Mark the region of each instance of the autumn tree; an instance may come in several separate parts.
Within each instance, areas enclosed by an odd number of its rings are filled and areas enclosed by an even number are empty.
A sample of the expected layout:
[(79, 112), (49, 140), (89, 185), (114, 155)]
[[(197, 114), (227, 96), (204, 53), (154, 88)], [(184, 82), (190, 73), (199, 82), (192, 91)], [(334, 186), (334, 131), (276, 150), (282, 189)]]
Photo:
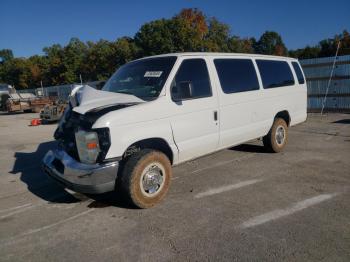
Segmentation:
[[(112, 41), (104, 40), (83, 42), (77, 38), (73, 38), (64, 46), (56, 44), (43, 48), (44, 55), (35, 55), (28, 58), (14, 58), (12, 51), (8, 49), (0, 50), (0, 82), (14, 85), (18, 88), (33, 88), (41, 86), (41, 82), (46, 86), (80, 82), (79, 75), (82, 75), (83, 81), (105, 80), (110, 77), (117, 68), (131, 60), (141, 57), (160, 54), (178, 52), (223, 52), (246, 53), (256, 53), (274, 55), (287, 55), (287, 49), (283, 42), (282, 38), (277, 32), (269, 31), (264, 32), (258, 40), (254, 38), (242, 38), (232, 34), (229, 26), (214, 17), (207, 17), (201, 10), (195, 9), (184, 9), (169, 19), (159, 19), (143, 24), (134, 37), (122, 37)], [(322, 40), (316, 45), (289, 51), (289, 55), (301, 59), (328, 56), (334, 56), (339, 41), (341, 41), (339, 55), (350, 54), (350, 37), (348, 31), (344, 30), (341, 34), (336, 35), (332, 38)]]

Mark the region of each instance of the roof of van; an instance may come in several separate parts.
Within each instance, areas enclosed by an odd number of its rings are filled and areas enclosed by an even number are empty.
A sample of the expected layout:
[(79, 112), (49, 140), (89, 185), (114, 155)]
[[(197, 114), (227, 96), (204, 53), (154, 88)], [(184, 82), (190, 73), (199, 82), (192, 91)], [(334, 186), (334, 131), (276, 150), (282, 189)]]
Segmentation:
[(291, 61), (298, 61), (298, 59), (291, 57), (282, 56), (266, 55), (255, 54), (237, 53), (225, 53), (205, 52), (185, 52), (181, 53), (172, 53), (157, 55), (144, 57), (135, 60), (139, 60), (147, 58), (163, 57), (170, 56), (182, 57), (185, 56), (202, 56), (200, 57), (207, 56), (212, 56), (219, 57), (217, 56), (228, 57), (233, 57), (237, 56), (239, 57), (260, 58), (266, 58)]
[(246, 57), (255, 58), (270, 58), (282, 60), (290, 60), (297, 61), (297, 59), (290, 57), (279, 56), (267, 55), (257, 54), (237, 53), (227, 53), (209, 52), (183, 52), (179, 53), (170, 53), (145, 57), (143, 58), (152, 58), (157, 57), (174, 56), (178, 57), (189, 56), (216, 56), (214, 57), (220, 56), (227, 57), (238, 56), (242, 57), (242, 56)]

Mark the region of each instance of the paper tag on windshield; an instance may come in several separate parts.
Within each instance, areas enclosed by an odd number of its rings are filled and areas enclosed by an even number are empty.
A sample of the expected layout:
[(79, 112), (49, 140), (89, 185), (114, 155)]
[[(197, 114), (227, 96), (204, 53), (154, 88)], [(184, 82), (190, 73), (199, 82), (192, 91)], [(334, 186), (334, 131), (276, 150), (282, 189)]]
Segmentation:
[(162, 71), (146, 71), (144, 75), (144, 77), (160, 77), (162, 73)]

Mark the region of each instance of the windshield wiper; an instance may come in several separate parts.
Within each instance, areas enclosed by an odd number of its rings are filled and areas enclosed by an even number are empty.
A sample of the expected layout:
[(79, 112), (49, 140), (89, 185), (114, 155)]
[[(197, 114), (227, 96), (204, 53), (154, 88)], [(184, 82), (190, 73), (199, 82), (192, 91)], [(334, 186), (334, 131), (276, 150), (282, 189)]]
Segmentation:
[(115, 91), (115, 93), (119, 93), (126, 94), (135, 95), (131, 92), (125, 91)]

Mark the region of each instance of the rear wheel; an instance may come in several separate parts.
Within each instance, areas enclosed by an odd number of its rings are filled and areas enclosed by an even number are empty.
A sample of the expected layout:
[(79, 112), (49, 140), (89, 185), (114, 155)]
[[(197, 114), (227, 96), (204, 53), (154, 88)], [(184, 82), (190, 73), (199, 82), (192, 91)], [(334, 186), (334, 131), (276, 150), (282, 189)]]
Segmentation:
[(159, 151), (148, 149), (144, 149), (130, 156), (128, 160), (127, 160), (121, 173), (120, 181), (121, 185), (120, 185), (124, 195), (131, 203), (140, 208), (149, 208), (161, 202), (165, 196), (169, 188), (172, 174), (171, 164), (166, 155)]
[(263, 142), (264, 146), (267, 150), (267, 151), (276, 153), (282, 151), (287, 143), (288, 139), (288, 128), (287, 124), (284, 119), (280, 118), (276, 118), (269, 132), (266, 136), (263, 137)]

